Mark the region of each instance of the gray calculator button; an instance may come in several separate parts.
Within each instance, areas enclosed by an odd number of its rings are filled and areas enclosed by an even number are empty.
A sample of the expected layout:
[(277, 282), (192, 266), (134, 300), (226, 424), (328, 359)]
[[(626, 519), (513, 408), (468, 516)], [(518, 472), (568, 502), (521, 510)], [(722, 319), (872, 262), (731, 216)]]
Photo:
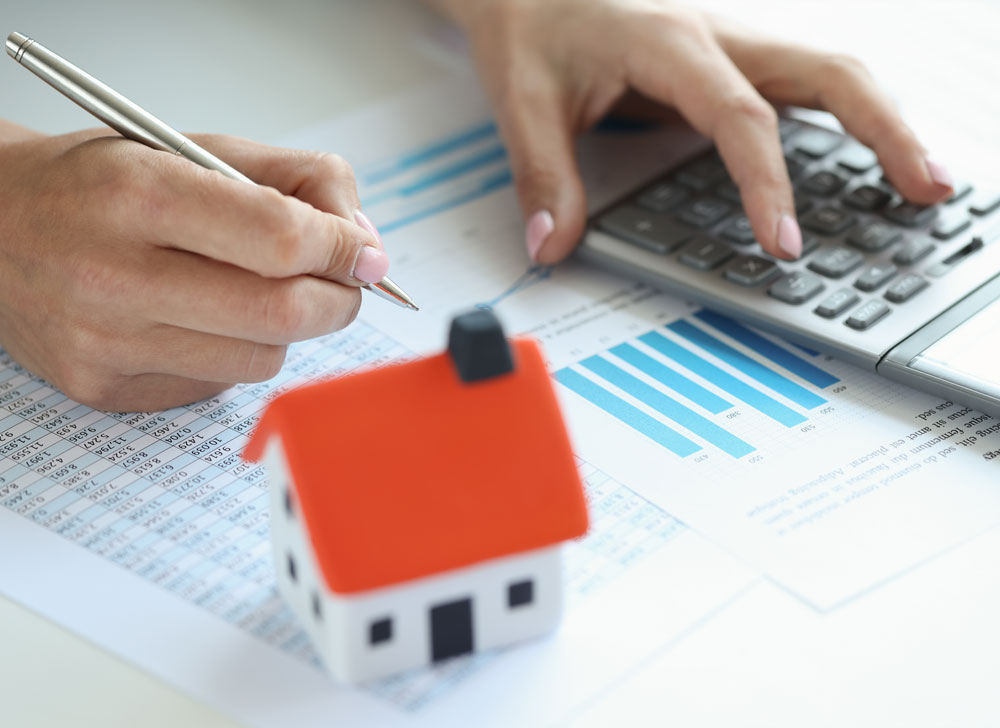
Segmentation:
[(813, 257), (808, 266), (811, 270), (831, 278), (841, 278), (861, 265), (864, 261), (863, 256), (856, 251), (841, 247), (823, 249)]
[(745, 215), (740, 215), (730, 219), (716, 232), (721, 236), (735, 243), (742, 245), (748, 245), (756, 242), (749, 220)]
[(856, 221), (855, 217), (844, 209), (827, 206), (811, 211), (801, 219), (802, 225), (812, 231), (824, 235), (835, 235), (842, 232), (853, 225)]
[(955, 207), (953, 208), (945, 208), (935, 223), (932, 233), (933, 236), (941, 240), (950, 240), (971, 226), (971, 220), (969, 216), (962, 207)]
[(889, 313), (889, 306), (883, 302), (878, 300), (871, 300), (856, 309), (846, 321), (846, 325), (857, 330), (865, 330), (871, 327)]
[(973, 195), (968, 204), (969, 211), (978, 216), (984, 216), (989, 214), (996, 210), (1000, 205), (1000, 193), (989, 191), (979, 190)]
[(815, 202), (811, 199), (800, 192), (796, 192), (794, 199), (796, 215), (799, 216), (803, 215), (815, 206)]
[(908, 300), (921, 291), (929, 285), (928, 281), (919, 275), (910, 273), (904, 276), (894, 283), (885, 293), (885, 298), (894, 303), (901, 303)]
[(931, 239), (925, 236), (922, 236), (909, 239), (901, 245), (892, 258), (893, 262), (900, 265), (910, 265), (920, 260), (931, 253), (935, 249), (935, 245)]
[(846, 179), (832, 171), (824, 170), (813, 174), (802, 183), (801, 188), (808, 193), (821, 196), (830, 196), (840, 191), (846, 184)]
[(938, 207), (920, 205), (903, 200), (900, 200), (890, 206), (883, 213), (889, 220), (908, 227), (918, 227), (926, 224), (933, 220), (938, 214)]
[(873, 185), (865, 184), (854, 189), (847, 194), (842, 199), (845, 204), (855, 209), (867, 211), (875, 210), (881, 208), (891, 200), (891, 194), (882, 188)]
[(816, 250), (820, 245), (819, 239), (813, 235), (805, 234), (802, 239), (802, 249), (801, 256), (803, 258)]
[(811, 158), (820, 158), (828, 154), (841, 145), (844, 139), (842, 135), (832, 131), (810, 128), (799, 132), (793, 139), (794, 150)]
[(866, 252), (874, 252), (882, 250), (899, 241), (902, 237), (902, 233), (896, 228), (887, 224), (875, 222), (854, 229), (847, 238), (848, 243)]
[(801, 124), (796, 120), (785, 117), (781, 117), (778, 121), (779, 134), (782, 141), (785, 141), (800, 128)]
[(704, 191), (716, 183), (728, 177), (728, 173), (721, 159), (714, 155), (710, 155), (699, 159), (687, 165), (677, 172), (674, 177), (680, 183), (699, 191)]
[(739, 188), (732, 180), (727, 180), (719, 184), (715, 189), (715, 194), (723, 199), (740, 206), (742, 200)]
[(751, 287), (759, 285), (769, 281), (781, 273), (780, 268), (771, 260), (756, 256), (740, 255), (727, 264), (724, 275), (726, 279), (743, 286)]
[(953, 193), (944, 203), (949, 205), (962, 199), (972, 192), (973, 188), (971, 184), (962, 180), (954, 182)]
[(838, 153), (836, 157), (837, 164), (850, 171), (856, 173), (861, 173), (866, 172), (876, 166), (878, 162), (877, 156), (872, 150), (857, 143), (852, 142), (847, 144)]
[(642, 192), (636, 199), (637, 204), (648, 209), (659, 212), (668, 212), (676, 207), (690, 196), (689, 190), (679, 185), (666, 182), (659, 182)]
[(807, 165), (802, 161), (793, 156), (785, 156), (786, 166), (790, 178), (794, 179), (801, 175), (804, 171)]
[(808, 300), (820, 292), (825, 287), (822, 281), (818, 276), (802, 271), (795, 271), (784, 276), (771, 285), (768, 292), (773, 297), (790, 304), (800, 304)]
[(695, 231), (690, 228), (680, 224), (664, 214), (645, 210), (631, 205), (624, 205), (613, 210), (599, 219), (599, 226), (606, 232), (658, 253), (668, 253), (677, 248), (691, 237)]
[(855, 291), (847, 288), (842, 288), (831, 294), (821, 302), (814, 310), (815, 313), (826, 318), (833, 318), (839, 315), (859, 301), (860, 297)]
[(712, 270), (733, 256), (733, 251), (727, 244), (705, 235), (699, 235), (684, 246), (679, 252), (679, 260), (684, 264), (699, 270)]
[(676, 214), (677, 219), (692, 226), (702, 228), (710, 226), (723, 218), (733, 210), (731, 205), (719, 199), (706, 197), (689, 202), (682, 206)]
[(897, 274), (898, 270), (895, 265), (889, 264), (883, 264), (881, 265), (873, 265), (864, 270), (854, 284), (859, 290), (870, 292), (879, 288)]

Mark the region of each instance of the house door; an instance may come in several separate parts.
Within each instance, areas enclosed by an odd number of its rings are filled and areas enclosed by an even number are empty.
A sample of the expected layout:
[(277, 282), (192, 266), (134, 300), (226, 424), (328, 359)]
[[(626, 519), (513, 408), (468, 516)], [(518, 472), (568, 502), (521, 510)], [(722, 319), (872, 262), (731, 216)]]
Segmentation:
[(434, 662), (473, 652), (472, 601), (470, 597), (431, 607), (430, 612), (430, 621), (432, 656)]

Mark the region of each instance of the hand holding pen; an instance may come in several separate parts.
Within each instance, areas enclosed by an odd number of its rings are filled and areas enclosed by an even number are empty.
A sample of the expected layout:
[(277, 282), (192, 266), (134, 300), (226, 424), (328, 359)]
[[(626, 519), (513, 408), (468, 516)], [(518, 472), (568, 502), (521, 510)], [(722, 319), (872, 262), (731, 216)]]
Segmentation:
[[(109, 410), (161, 409), (213, 395), (237, 382), (265, 381), (279, 372), (288, 344), (338, 330), (354, 320), (361, 303), (361, 286), (376, 284), (382, 294), (398, 292), (402, 305), (409, 300), (385, 275), (389, 264), (377, 232), (361, 211), (350, 165), (334, 155), (279, 149), (225, 136), (199, 136), (187, 141), (200, 157), (192, 161), (97, 130), (50, 137), (0, 122), (0, 216), (6, 222), (0, 231), (0, 343), (16, 360), (83, 403)], [(8, 53), (24, 63), (26, 37), (8, 38)], [(206, 163), (226, 159), (232, 174)], [(235, 168), (262, 186), (249, 184)], [(80, 90), (70, 77), (70, 91)]]

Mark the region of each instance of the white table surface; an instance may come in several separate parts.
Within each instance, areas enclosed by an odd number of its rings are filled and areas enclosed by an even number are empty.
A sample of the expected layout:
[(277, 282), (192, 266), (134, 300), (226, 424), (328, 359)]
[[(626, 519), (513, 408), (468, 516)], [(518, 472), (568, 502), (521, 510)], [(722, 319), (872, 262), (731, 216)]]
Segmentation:
[[(964, 546), (832, 615), (818, 615), (765, 582), (687, 639), (660, 654), (580, 717), (586, 725), (633, 724), (804, 726), (809, 725), (1000, 725), (1000, 703), (995, 698), (1000, 672), (1000, 535), (994, 533)], [(3, 35), (14, 30), (33, 35), (182, 130), (220, 131), (272, 142), (301, 127), (448, 72), (449, 56), (427, 50), (437, 22), (413, 0), (301, 0), (294, 2), (211, 0), (149, 4), (112, 0), (81, 2), (0, 0)], [(713, 0), (701, 4), (731, 12), (777, 34), (794, 34), (865, 58), (891, 88), (936, 156), (997, 180), (1000, 163), (1000, 53), (993, 49), (1000, 24), (1000, 5), (988, 2), (843, 1), (839, 3), (778, 0), (743, 3)], [(16, 604), (0, 597), (0, 726), (234, 726), (232, 722)], [(52, 134), (93, 125), (93, 119), (8, 60), (0, 64), (1, 116)]]

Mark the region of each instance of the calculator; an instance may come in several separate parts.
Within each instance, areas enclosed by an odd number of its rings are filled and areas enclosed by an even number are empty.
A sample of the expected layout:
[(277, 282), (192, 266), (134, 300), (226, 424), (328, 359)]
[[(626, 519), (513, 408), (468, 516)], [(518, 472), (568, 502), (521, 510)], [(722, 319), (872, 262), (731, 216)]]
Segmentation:
[(958, 181), (951, 197), (940, 205), (922, 206), (905, 201), (884, 177), (874, 153), (844, 133), (803, 120), (782, 117), (779, 128), (803, 239), (802, 258), (791, 262), (772, 257), (761, 249), (741, 208), (739, 191), (714, 148), (699, 149), (684, 161), (593, 216), (576, 254), (582, 259), (648, 283), (806, 347), (831, 354), (895, 380), (1000, 417), (1000, 191)]

